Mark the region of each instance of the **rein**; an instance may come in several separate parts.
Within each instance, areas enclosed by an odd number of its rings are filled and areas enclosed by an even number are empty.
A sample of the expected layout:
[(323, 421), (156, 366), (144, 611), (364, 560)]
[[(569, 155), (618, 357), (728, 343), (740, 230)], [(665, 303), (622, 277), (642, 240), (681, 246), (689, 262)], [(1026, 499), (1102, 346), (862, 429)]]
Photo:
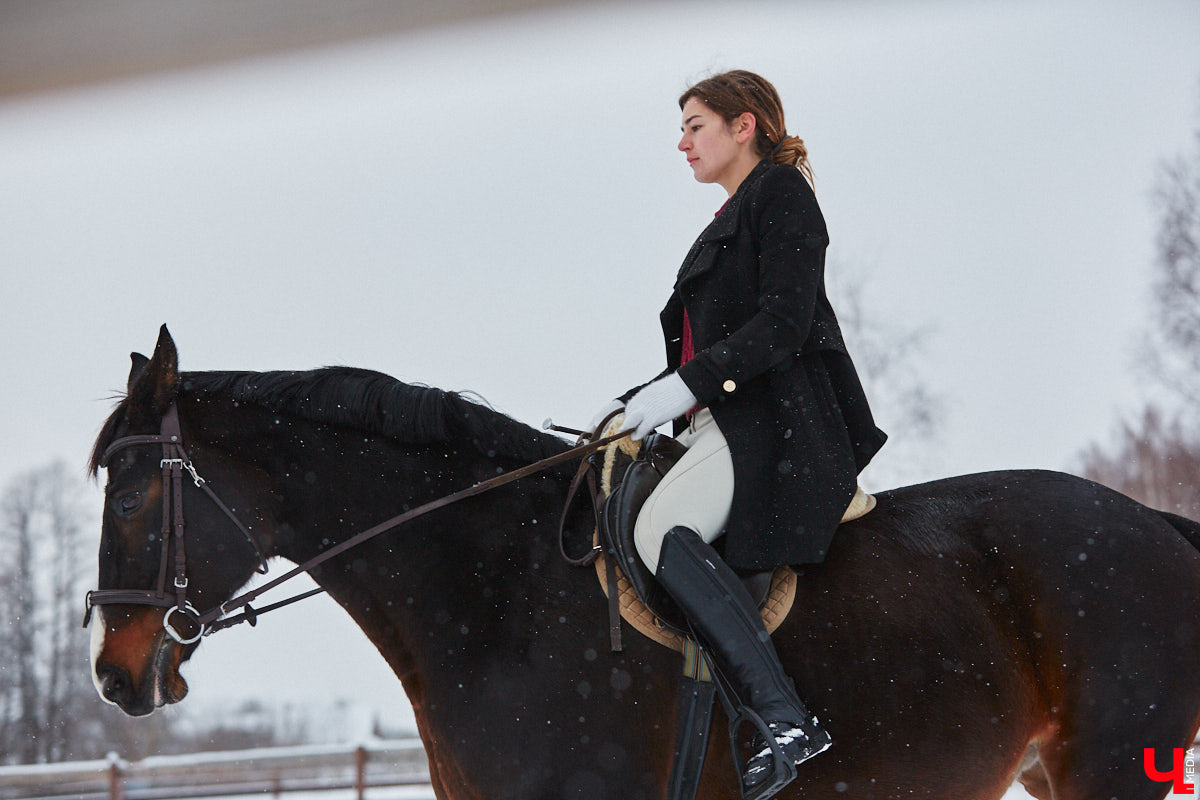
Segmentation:
[[(628, 431), (578, 445), (561, 453), (494, 477), (394, 516), (317, 555), (267, 583), (236, 596), (202, 613), (198, 612), (186, 599), (187, 586), (182, 487), (183, 471), (187, 471), (195, 483), (234, 523), (253, 547), (259, 559), (258, 573), (267, 574), (266, 559), (247, 528), (208, 486), (184, 451), (177, 407), (173, 402), (163, 417), (159, 435), (137, 435), (122, 437), (108, 446), (101, 459), (101, 466), (106, 466), (111, 455), (127, 447), (148, 444), (162, 444), (163, 500), (162, 544), (159, 573), (156, 590), (99, 589), (86, 592), (83, 628), (88, 626), (94, 606), (109, 604), (135, 604), (167, 607), (162, 624), (169, 636), (181, 644), (191, 644), (208, 634), (245, 622), (255, 625), (259, 615), (323, 592), (320, 587), (257, 610), (248, 605), (258, 596), (366, 541), (427, 513), (488, 491), (576, 458), (581, 458), (629, 435)], [(169, 623), (176, 611), (190, 620), (199, 630), (192, 637), (184, 637)], [(169, 543), (173, 537), (176, 544), (174, 594), (167, 594), (166, 587)], [(245, 611), (233, 617), (226, 617), (227, 613), (244, 607)]]

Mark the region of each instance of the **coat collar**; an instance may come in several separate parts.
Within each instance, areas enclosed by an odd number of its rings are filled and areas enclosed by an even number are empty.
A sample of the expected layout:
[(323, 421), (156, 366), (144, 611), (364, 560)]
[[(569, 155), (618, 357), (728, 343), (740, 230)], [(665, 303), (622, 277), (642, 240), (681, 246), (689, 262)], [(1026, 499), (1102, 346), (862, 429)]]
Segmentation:
[(761, 180), (770, 165), (770, 161), (762, 160), (750, 172), (727, 202), (723, 209), (701, 234), (698, 240), (701, 243), (730, 237), (736, 233), (738, 223), (740, 207), (751, 186)]
[(713, 265), (713, 260), (709, 259), (703, 264), (697, 264), (697, 258), (706, 243), (722, 240), (736, 235), (740, 216), (740, 207), (751, 188), (761, 180), (771, 163), (764, 160), (759, 162), (743, 181), (718, 215), (702, 232), (693, 244), (677, 274), (676, 281), (676, 289), (684, 282), (710, 269)]

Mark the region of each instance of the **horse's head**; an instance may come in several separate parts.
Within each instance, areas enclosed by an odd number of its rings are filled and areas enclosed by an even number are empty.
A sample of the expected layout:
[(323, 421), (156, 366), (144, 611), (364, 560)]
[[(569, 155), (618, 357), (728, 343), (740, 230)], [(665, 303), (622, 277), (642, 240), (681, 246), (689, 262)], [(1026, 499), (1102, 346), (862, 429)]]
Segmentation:
[(89, 594), (93, 680), (101, 697), (132, 715), (144, 715), (165, 704), (181, 701), (188, 691), (179, 667), (193, 654), (201, 634), (197, 611), (215, 607), (233, 595), (261, 562), (257, 544), (247, 536), (235, 519), (203, 492), (189, 458), (199, 455), (194, 466), (208, 478), (220, 475), (222, 491), (233, 492), (234, 473), (218, 451), (202, 451), (198, 442), (186, 442), (178, 425), (177, 406), (180, 383), (175, 346), (164, 325), (152, 359), (133, 353), (126, 395), (104, 427), (92, 455), (92, 469), (107, 468), (97, 591)]

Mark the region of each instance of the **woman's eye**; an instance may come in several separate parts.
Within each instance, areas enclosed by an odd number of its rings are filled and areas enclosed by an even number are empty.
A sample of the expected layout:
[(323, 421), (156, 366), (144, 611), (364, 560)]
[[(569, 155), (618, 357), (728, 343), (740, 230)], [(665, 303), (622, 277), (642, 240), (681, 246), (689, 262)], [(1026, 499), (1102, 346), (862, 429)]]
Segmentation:
[(122, 513), (130, 513), (137, 509), (141, 505), (142, 501), (140, 494), (136, 493), (121, 495), (117, 502), (118, 508)]

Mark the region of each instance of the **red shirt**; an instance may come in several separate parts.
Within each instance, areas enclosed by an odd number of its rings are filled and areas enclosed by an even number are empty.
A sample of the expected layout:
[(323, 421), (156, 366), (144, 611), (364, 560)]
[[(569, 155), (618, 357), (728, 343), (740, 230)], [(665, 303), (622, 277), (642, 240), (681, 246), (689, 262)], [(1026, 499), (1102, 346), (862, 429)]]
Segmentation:
[[(685, 307), (683, 313), (681, 340), (681, 350), (680, 367), (695, 357), (695, 352), (689, 318)], [(687, 412), (686, 416), (689, 418), (703, 407), (698, 405)], [(724, 209), (728, 202), (728, 198), (714, 215), (714, 217), (718, 216)]]
[(681, 353), (680, 366), (691, 360), (695, 355), (689, 319), (686, 309), (684, 309), (682, 326)]

